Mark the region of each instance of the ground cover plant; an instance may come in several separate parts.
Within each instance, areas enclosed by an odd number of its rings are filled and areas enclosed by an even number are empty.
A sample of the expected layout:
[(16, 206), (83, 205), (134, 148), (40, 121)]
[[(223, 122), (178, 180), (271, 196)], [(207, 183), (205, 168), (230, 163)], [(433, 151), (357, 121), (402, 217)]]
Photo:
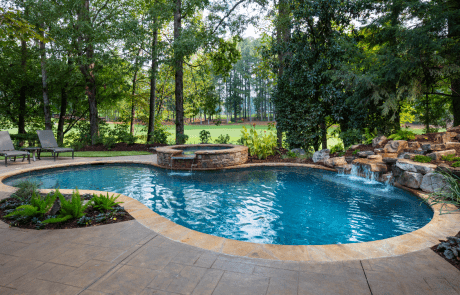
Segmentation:
[[(88, 194), (82, 195), (76, 190), (70, 195), (62, 195), (59, 190), (46, 194), (39, 193), (37, 189), (38, 185), (34, 182), (30, 181), (26, 181), (19, 184), (18, 191), (0, 202), (0, 219), (12, 226), (16, 227), (34, 229), (47, 229), (70, 228), (89, 226), (119, 222), (133, 219), (134, 218), (121, 207), (122, 202), (117, 202), (118, 196), (109, 196), (109, 194), (94, 195)], [(56, 206), (57, 210), (52, 211)]]
[(423, 163), (429, 163), (433, 160), (430, 157), (422, 155), (416, 155), (415, 157), (414, 155), (413, 161)]

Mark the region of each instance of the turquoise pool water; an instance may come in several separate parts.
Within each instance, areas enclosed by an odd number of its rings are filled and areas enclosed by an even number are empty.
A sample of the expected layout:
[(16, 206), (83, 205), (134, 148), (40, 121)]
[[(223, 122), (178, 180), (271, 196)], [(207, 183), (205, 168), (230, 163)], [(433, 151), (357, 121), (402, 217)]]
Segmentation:
[(142, 202), (154, 211), (178, 224), (197, 231), (231, 239), (260, 243), (295, 245), (314, 245), (364, 242), (388, 238), (411, 232), (424, 226), (432, 219), (433, 211), (417, 197), (401, 189), (355, 177), (341, 176), (332, 172), (314, 169), (287, 167), (261, 167), (245, 169), (232, 169), (224, 171), (176, 172), (149, 166), (119, 164), (121, 165), (91, 165), (45, 170), (24, 174), (6, 179), (3, 183), (11, 185), (19, 180), (29, 178), (41, 182), (41, 188), (83, 189), (104, 190), (125, 194)]

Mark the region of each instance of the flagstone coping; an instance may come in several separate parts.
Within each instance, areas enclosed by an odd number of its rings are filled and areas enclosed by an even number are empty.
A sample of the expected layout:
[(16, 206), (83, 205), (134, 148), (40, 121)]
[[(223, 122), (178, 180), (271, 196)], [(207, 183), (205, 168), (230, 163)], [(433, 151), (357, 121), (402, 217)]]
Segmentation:
[[(123, 202), (124, 208), (140, 223), (146, 227), (172, 240), (189, 245), (219, 253), (250, 258), (257, 258), (277, 260), (323, 262), (370, 259), (397, 256), (425, 249), (439, 243), (439, 239), (444, 239), (448, 236), (457, 235), (460, 222), (460, 214), (453, 205), (429, 204), (435, 213), (432, 219), (426, 226), (410, 233), (395, 237), (376, 241), (347, 244), (317, 245), (286, 245), (260, 244), (227, 239), (192, 230), (177, 224), (159, 215), (137, 200), (121, 194), (118, 200)], [(157, 163), (141, 161), (88, 161), (18, 170), (6, 173), (0, 175), (0, 192), (14, 192), (16, 188), (3, 184), (3, 180), (14, 175), (39, 170), (91, 164), (139, 164), (159, 167)], [(281, 166), (302, 167), (334, 171), (336, 170), (317, 165), (290, 163), (263, 163), (259, 164), (246, 164), (224, 169), (234, 169), (254, 167)], [(425, 200), (429, 195), (400, 186)], [(80, 193), (108, 193), (97, 191), (79, 189)], [(74, 190), (67, 190), (61, 189), (61, 193), (70, 193)], [(52, 191), (48, 189), (40, 191), (47, 192)], [(452, 211), (448, 214), (439, 214), (445, 212)]]

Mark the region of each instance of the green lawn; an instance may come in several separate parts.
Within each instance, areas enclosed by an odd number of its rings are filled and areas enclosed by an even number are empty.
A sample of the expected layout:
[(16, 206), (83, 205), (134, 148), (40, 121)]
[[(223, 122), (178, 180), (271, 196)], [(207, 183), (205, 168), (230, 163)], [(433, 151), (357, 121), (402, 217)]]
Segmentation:
[[(152, 153), (140, 151), (109, 151), (105, 152), (97, 151), (96, 152), (90, 151), (84, 151), (78, 152), (78, 151), (74, 153), (75, 158), (76, 157), (106, 157), (127, 156), (148, 155)], [(67, 152), (65, 153), (61, 153), (60, 152), (59, 157), (71, 157), (73, 153)], [(51, 153), (49, 152), (43, 152), (42, 154), (41, 152), (41, 157), (52, 157)], [(0, 157), (0, 160), (4, 160), (4, 157)], [(18, 158), (22, 160), (22, 157)]]

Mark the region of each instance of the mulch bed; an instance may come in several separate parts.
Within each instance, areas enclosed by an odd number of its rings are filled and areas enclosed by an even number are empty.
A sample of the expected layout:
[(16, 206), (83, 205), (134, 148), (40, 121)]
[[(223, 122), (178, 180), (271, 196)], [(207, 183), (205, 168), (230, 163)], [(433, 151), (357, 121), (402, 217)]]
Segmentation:
[(248, 161), (245, 163), (263, 163), (274, 162), (295, 163), (302, 163), (313, 164), (313, 162), (311, 158), (306, 159), (302, 158), (283, 158), (283, 156), (287, 154), (288, 150), (283, 148), (278, 149), (277, 147), (274, 155), (269, 156), (265, 159), (261, 160), (255, 155), (249, 155), (248, 157)]
[[(91, 218), (93, 222), (83, 225), (77, 224), (78, 219), (72, 219), (62, 223), (46, 224), (39, 229), (67, 229), (87, 227), (100, 225), (117, 223), (131, 220), (135, 219), (130, 214), (121, 207), (118, 207), (115, 213), (112, 214), (111, 217), (104, 220), (100, 222), (95, 222), (94, 219), (97, 216), (106, 212), (101, 212), (97, 211), (90, 207), (85, 211), (85, 216)], [(9, 209), (0, 209), (0, 220), (12, 226), (25, 229), (37, 229), (37, 224), (31, 221), (18, 223), (14, 219), (4, 218), (4, 216), (8, 214), (4, 212)], [(91, 194), (86, 194), (81, 196), (83, 200), (89, 200), (93, 197)], [(5, 200), (18, 203), (17, 199), (9, 197)], [(45, 220), (49, 215), (49, 213), (45, 215)], [(42, 194), (40, 195), (44, 196), (47, 194)], [(62, 196), (70, 196), (64, 194)], [(124, 204), (120, 204), (121, 206)]]
[(161, 144), (157, 143), (151, 144), (134, 144), (130, 145), (126, 143), (116, 143), (110, 150), (105, 147), (105, 146), (101, 144), (93, 145), (86, 146), (79, 150), (80, 151), (145, 151), (155, 153), (152, 151), (148, 148), (155, 147), (167, 146), (167, 144)]
[[(444, 252), (437, 249), (437, 248), (439, 244), (432, 247), (431, 248), (433, 251), (443, 258), (448, 262), (455, 267), (460, 271), (460, 260), (457, 258), (452, 259), (448, 259), (443, 253)], [(455, 237), (460, 237), (460, 232), (456, 234)], [(441, 240), (439, 241), (441, 242), (445, 242), (447, 241)]]

